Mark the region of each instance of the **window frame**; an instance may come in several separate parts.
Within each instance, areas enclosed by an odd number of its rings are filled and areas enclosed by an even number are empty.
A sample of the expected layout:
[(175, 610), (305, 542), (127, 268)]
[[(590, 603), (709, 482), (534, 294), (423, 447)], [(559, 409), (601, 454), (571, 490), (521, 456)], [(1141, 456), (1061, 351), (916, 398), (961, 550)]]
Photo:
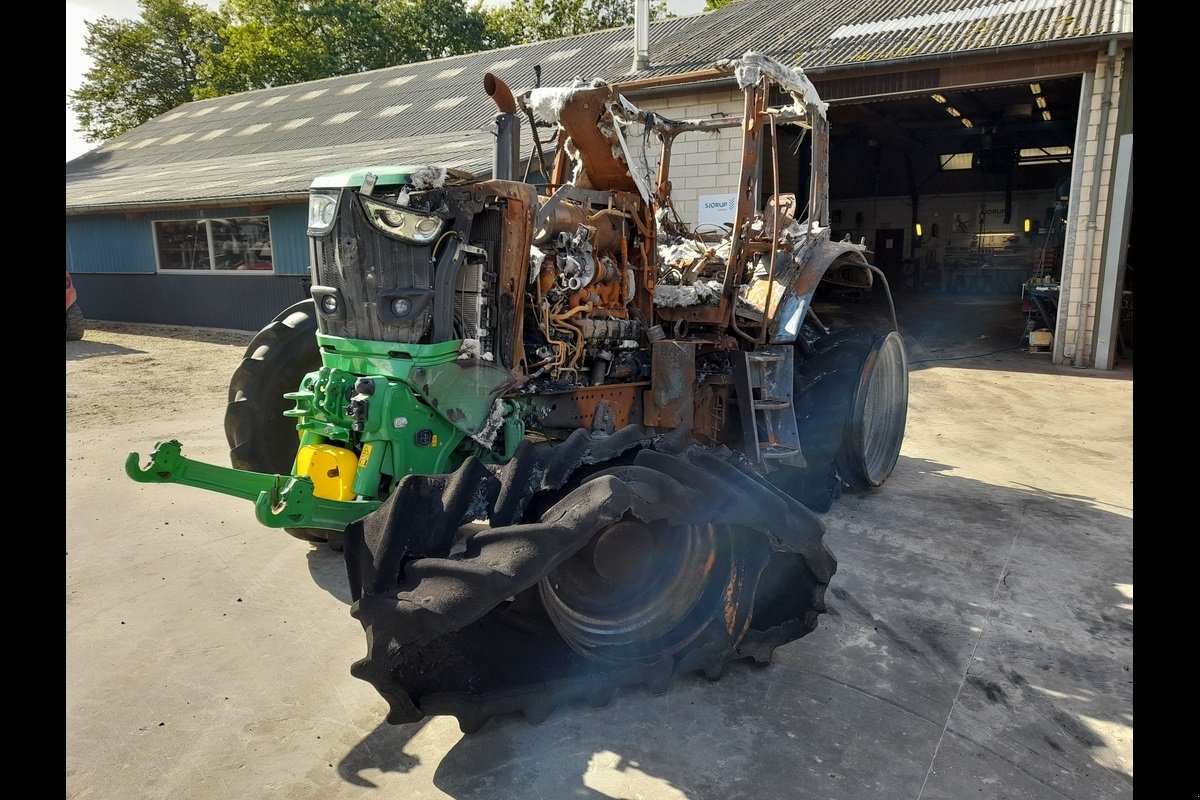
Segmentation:
[[(224, 217), (163, 218), (151, 220), (152, 242), (155, 256), (156, 274), (177, 275), (249, 275), (272, 276), (277, 274), (273, 258), (270, 261), (270, 269), (217, 269), (216, 264), (217, 255), (215, 246), (214, 223), (224, 220), (237, 222), (248, 221), (265, 225), (268, 242), (273, 252), (273, 235), (270, 216), (265, 214), (243, 214)], [(168, 224), (183, 225), (204, 223), (208, 266), (204, 268), (187, 269), (164, 266), (160, 240), (161, 225)]]

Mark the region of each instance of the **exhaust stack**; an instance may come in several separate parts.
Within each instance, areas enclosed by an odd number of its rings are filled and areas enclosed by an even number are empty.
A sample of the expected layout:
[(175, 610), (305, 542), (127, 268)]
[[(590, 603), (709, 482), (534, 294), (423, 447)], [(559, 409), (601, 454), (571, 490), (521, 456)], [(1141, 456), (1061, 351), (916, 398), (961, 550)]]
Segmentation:
[(649, 0), (635, 0), (635, 52), (631, 70), (635, 72), (650, 69), (649, 38)]
[(493, 178), (500, 180), (514, 180), (520, 158), (520, 129), (516, 103), (511, 91), (503, 81), (491, 73), (484, 75), (484, 87), (486, 92), (496, 103), (498, 112), (494, 120), (496, 138), (493, 161)]

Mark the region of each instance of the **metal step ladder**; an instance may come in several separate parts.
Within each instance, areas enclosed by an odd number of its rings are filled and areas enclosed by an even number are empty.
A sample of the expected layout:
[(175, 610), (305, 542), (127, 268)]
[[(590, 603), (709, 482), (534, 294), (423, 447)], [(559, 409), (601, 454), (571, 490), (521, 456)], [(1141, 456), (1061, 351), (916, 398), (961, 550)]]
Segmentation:
[(731, 354), (737, 399), (744, 435), (744, 448), (747, 455), (755, 461), (775, 460), (790, 466), (801, 467), (807, 466), (800, 445), (793, 407), (793, 354), (791, 345), (761, 346), (753, 351), (738, 351)]

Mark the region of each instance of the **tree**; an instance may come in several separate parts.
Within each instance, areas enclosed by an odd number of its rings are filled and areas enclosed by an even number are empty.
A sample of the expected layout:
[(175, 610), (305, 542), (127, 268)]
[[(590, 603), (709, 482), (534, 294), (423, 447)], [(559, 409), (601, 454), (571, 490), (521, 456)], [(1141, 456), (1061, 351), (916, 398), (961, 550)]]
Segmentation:
[(85, 140), (95, 142), (112, 138), (195, 97), (201, 82), (199, 66), (222, 46), (220, 16), (201, 5), (181, 0), (139, 0), (140, 20), (118, 20), (108, 17), (85, 23), (87, 30), (84, 51), (92, 61), (81, 86), (68, 95), (68, 104), (76, 116)]
[(391, 63), (409, 63), (491, 49), (507, 43), (497, 41), (487, 29), (483, 0), (477, 0), (469, 7), (460, 0), (380, 0), (381, 9), (389, 23), (392, 41), (411, 56)]
[(470, 52), (495, 46), (487, 36), (480, 6), (469, 7), (461, 0), (227, 0), (221, 9), (228, 14), (229, 23), (222, 32), (228, 43), (202, 70), (207, 82), (205, 91), (211, 96), (301, 82)]
[(713, 11), (731, 4), (737, 0), (705, 0), (705, 11)]
[[(535, 42), (599, 30), (632, 25), (634, 21), (634, 0), (511, 0), (510, 4), (486, 12), (488, 29), (497, 46)], [(651, 5), (651, 18), (656, 19), (668, 16), (665, 0), (655, 0)]]
[(386, 26), (373, 0), (226, 0), (221, 9), (227, 17), (227, 25), (221, 30), (227, 45), (200, 69), (206, 83), (204, 96), (218, 96), (254, 89), (285, 85), (377, 68), (388, 64)]

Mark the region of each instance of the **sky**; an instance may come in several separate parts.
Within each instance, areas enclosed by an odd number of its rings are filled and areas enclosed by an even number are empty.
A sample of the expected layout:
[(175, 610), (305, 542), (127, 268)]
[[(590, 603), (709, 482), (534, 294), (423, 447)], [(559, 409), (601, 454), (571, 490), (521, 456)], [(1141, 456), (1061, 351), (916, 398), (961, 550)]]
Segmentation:
[[(66, 89), (67, 95), (81, 84), (83, 75), (90, 66), (90, 61), (83, 52), (86, 35), (85, 21), (93, 21), (103, 16), (119, 19), (132, 19), (141, 15), (137, 0), (69, 0), (66, 4)], [(76, 129), (76, 119), (68, 106), (66, 112), (66, 160), (70, 161), (99, 145), (86, 143)], [(670, 11), (680, 16), (698, 13), (703, 10), (705, 0), (668, 0), (667, 5)], [(220, 0), (201, 0), (205, 6), (216, 9)]]

